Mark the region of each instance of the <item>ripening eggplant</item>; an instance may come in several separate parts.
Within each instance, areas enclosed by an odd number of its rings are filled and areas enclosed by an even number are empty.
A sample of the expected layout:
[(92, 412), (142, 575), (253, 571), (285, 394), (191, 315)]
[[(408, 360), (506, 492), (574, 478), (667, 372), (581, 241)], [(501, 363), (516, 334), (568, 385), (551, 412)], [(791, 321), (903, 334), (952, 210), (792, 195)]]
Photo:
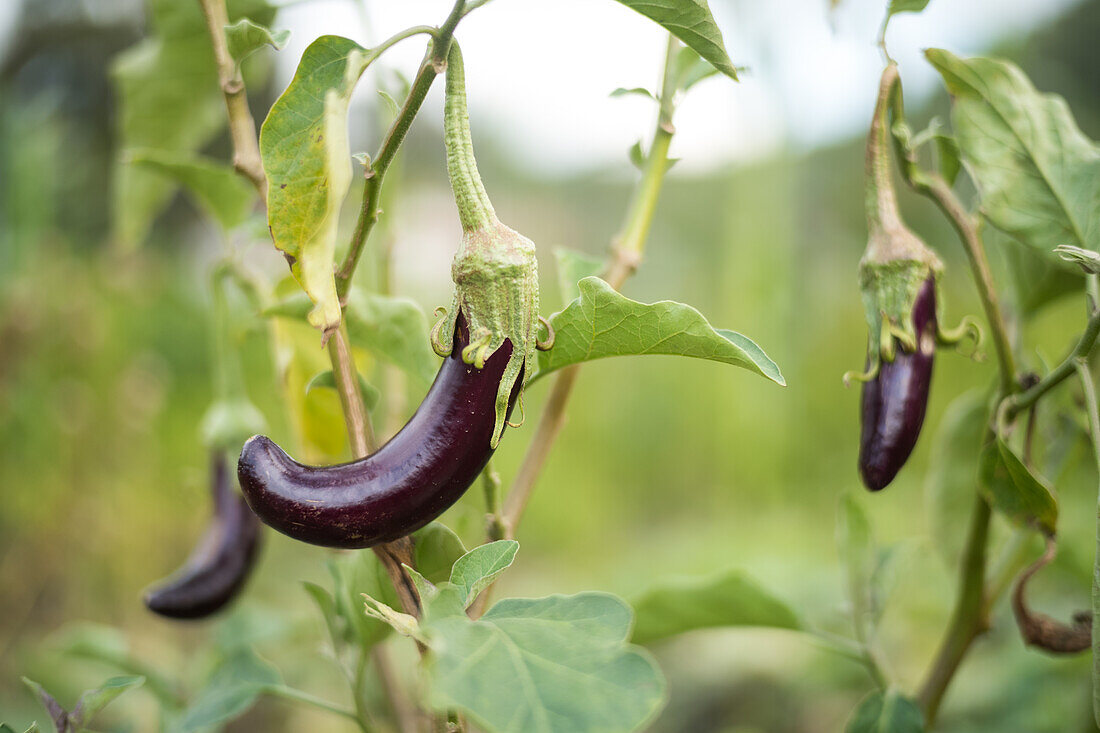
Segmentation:
[(924, 418), (929, 392), (936, 344), (955, 344), (968, 335), (980, 342), (980, 335), (973, 321), (967, 318), (959, 328), (947, 333), (939, 326), (937, 285), (944, 266), (939, 258), (902, 220), (895, 193), (886, 138), (888, 112), (898, 84), (897, 67), (891, 62), (883, 73), (866, 151), (868, 245), (860, 264), (860, 283), (869, 329), (867, 371), (854, 377), (864, 383), (861, 401), (861, 438), (858, 469), (865, 486), (874, 492), (882, 489), (894, 479), (916, 444)]
[(881, 490), (892, 481), (914, 448), (924, 419), (931, 380), (935, 346), (936, 319), (934, 278), (930, 277), (923, 285), (914, 304), (912, 319), (918, 348), (911, 352), (902, 347), (892, 361), (881, 364), (877, 376), (864, 384), (861, 399), (861, 433), (859, 469), (864, 484), (873, 491)]
[(213, 450), (211, 460), (211, 489), (214, 506), (214, 518), (209, 528), (184, 565), (177, 573), (146, 593), (143, 601), (151, 611), (163, 616), (176, 619), (196, 619), (206, 617), (220, 610), (240, 592), (252, 571), (261, 543), (261, 527), (258, 519), (232, 487), (226, 456), (222, 450)]
[[(495, 396), (513, 349), (508, 341), (479, 368), (464, 362), (462, 355), (470, 340), (464, 320), (460, 316), (451, 354), (445, 359), (425, 399), (404, 428), (376, 452), (363, 459), (339, 465), (317, 467), (298, 464), (267, 437), (257, 435), (245, 443), (238, 464), (238, 479), (249, 505), (265, 524), (299, 541), (335, 548), (363, 548), (398, 539), (431, 522), (459, 499), (483, 469), (494, 451), (491, 442), (495, 421)], [(519, 383), (513, 388), (509, 411), (519, 393)]]

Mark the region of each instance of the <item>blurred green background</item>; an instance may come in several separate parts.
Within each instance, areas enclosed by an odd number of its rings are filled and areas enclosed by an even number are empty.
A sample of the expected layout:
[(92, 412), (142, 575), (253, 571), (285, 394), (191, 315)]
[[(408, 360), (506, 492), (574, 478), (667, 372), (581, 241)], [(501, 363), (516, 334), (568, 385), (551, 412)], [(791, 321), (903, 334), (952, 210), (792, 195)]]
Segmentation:
[[(247, 633), (292, 684), (341, 702), (347, 690), (321, 649), (322, 627), (298, 581), (326, 582), (325, 552), (270, 533), (259, 571), (236, 610), (217, 622), (179, 626), (151, 616), (140, 603), (141, 589), (178, 565), (207, 520), (206, 460), (196, 426), (212, 396), (208, 268), (222, 245), (188, 199), (178, 196), (141, 250), (123, 253), (110, 247), (108, 173), (113, 154), (113, 97), (106, 70), (112, 56), (138, 39), (130, 26), (67, 23), (64, 13), (26, 26), (0, 67), (0, 716), (15, 726), (46, 717), (18, 679), (31, 676), (69, 703), (113, 670), (62, 652), (66, 640), (90, 623), (118, 628), (135, 655), (184, 680), (201, 677), (208, 637)], [(707, 176), (672, 175), (665, 188), (644, 264), (625, 292), (638, 300), (674, 299), (694, 304), (716, 325), (752, 336), (783, 369), (787, 389), (713, 363), (665, 357), (609, 360), (585, 366), (564, 429), (519, 532), (522, 550), (502, 592), (527, 596), (601, 588), (631, 598), (666, 579), (742, 569), (821, 628), (847, 634), (843, 581), (834, 541), (837, 497), (855, 491), (881, 543), (901, 548), (881, 636), (891, 667), (905, 689), (917, 686), (949, 614), (956, 579), (933, 540), (923, 485), (937, 427), (954, 397), (992, 381), (996, 365), (940, 352), (924, 435), (909, 465), (885, 494), (863, 496), (856, 474), (858, 391), (843, 389), (839, 375), (862, 364), (866, 332), (854, 272), (864, 245), (861, 140), (790, 153)], [(671, 702), (652, 730), (793, 733), (838, 730), (870, 683), (862, 669), (785, 631), (721, 630), (692, 633), (654, 649), (670, 681)], [(1024, 649), (1004, 602), (950, 690), (939, 729), (947, 731), (1092, 731), (1088, 656), (1056, 659)], [(552, 248), (562, 244), (600, 256), (618, 225), (630, 187), (620, 174), (544, 179), (517, 169), (486, 137), (478, 136), (480, 166), (503, 219), (539, 242), (546, 314), (559, 307)], [(429, 217), (447, 203), (437, 129), (420, 123), (406, 146), (384, 237), (395, 246), (395, 289), (430, 309), (449, 300), (447, 264), (458, 231)], [(1100, 3), (1086, 1), (1052, 23), (993, 50), (1019, 63), (1040, 89), (1065, 95), (1086, 135), (1100, 138)], [(1096, 482), (1084, 440), (1071, 446), (1058, 488), (1063, 520), (1060, 559), (1031, 586), (1036, 606), (1061, 618), (1088, 605)], [(911, 225), (945, 257), (948, 321), (980, 310), (957, 239), (930, 204), (902, 190), (902, 205)], [(266, 412), (274, 439), (293, 446), (264, 326), (241, 302), (235, 308), (252, 398)], [(1023, 326), (1024, 360), (1033, 366), (1059, 357), (1084, 321), (1080, 300), (1071, 297), (1051, 304)], [(275, 701), (263, 701), (229, 730), (348, 730), (339, 720)], [(525, 450), (548, 385), (540, 381), (526, 396), (528, 423), (507, 435), (497, 456), (506, 487)], [(134, 692), (108, 709), (97, 729), (149, 731), (156, 709), (146, 692)], [(481, 493), (474, 491), (444, 518), (472, 544), (482, 529)], [(1010, 313), (1018, 313), (1003, 260), (1014, 245), (990, 232), (989, 243)], [(250, 266), (278, 273), (278, 257), (258, 237), (243, 249)], [(259, 117), (279, 89), (252, 88)], [(913, 117), (947, 116), (942, 95)], [(392, 646), (409, 675), (412, 649), (399, 641)], [(415, 252), (427, 232), (444, 240)], [(317, 407), (341, 429), (332, 404)], [(227, 158), (224, 138), (207, 152)], [(378, 279), (367, 266), (359, 283)]]

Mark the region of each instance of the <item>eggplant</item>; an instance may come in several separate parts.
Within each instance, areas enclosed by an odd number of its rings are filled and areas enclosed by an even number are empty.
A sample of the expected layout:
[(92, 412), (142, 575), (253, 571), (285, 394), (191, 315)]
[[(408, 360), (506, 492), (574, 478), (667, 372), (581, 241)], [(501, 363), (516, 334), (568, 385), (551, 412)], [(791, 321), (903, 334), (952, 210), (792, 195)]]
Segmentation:
[(875, 377), (864, 383), (861, 401), (861, 440), (859, 458), (859, 472), (866, 487), (872, 491), (880, 491), (893, 480), (910, 455), (917, 441), (924, 420), (930, 388), (937, 331), (935, 299), (935, 276), (930, 276), (921, 287), (912, 308), (912, 320), (916, 337), (916, 350), (909, 351), (899, 343), (893, 361), (883, 361)]
[(150, 610), (162, 616), (175, 619), (199, 619), (213, 614), (228, 604), (243, 588), (255, 564), (261, 543), (261, 524), (242, 498), (231, 486), (231, 475), (224, 451), (214, 450), (211, 454), (211, 490), (214, 506), (214, 517), (208, 529), (182, 568), (174, 575), (145, 593), (144, 602)]
[[(462, 352), (470, 340), (464, 317), (458, 316), (451, 354), (445, 358), (427, 395), (407, 425), (375, 453), (350, 463), (326, 466), (309, 466), (296, 462), (266, 436), (254, 436), (245, 443), (238, 462), (238, 478), (247, 503), (265, 524), (298, 541), (333, 548), (363, 548), (400, 539), (427, 524), (455, 503), (473, 483), (495, 451), (491, 444), (494, 432), (496, 395), (513, 349), (508, 340), (480, 368), (464, 362)], [(511, 391), (508, 408), (509, 415), (523, 384), (519, 379)]]

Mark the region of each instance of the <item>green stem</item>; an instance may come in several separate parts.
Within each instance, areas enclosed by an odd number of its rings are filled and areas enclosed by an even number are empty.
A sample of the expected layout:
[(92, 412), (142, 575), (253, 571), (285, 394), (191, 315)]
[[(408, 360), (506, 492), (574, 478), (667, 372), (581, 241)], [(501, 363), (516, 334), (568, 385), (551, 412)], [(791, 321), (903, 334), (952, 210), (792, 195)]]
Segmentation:
[(927, 727), (932, 727), (946, 689), (975, 638), (987, 628), (986, 607), (984, 595), (986, 551), (991, 513), (990, 506), (981, 495), (976, 495), (969, 530), (962, 560), (958, 599), (945, 637), (918, 695), (918, 700), (924, 713)]
[(363, 197), (356, 225), (344, 260), (335, 276), (337, 291), (341, 299), (345, 298), (350, 287), (351, 280), (362, 254), (366, 242), (381, 213), (379, 202), (385, 175), (401, 146), (437, 75), (446, 68), (447, 57), (454, 31), (465, 10), (465, 0), (457, 0), (445, 22), (436, 30), (403, 105), (388, 131), (366, 174)]
[[(1094, 558), (1094, 569), (1092, 587), (1092, 638), (1093, 666), (1092, 677), (1094, 718), (1100, 726), (1100, 629), (1097, 622), (1100, 621), (1100, 491), (1098, 491), (1098, 498), (1096, 520), (1096, 552)], [(1092, 376), (1084, 359), (1078, 359), (1075, 363), (1075, 368), (1080, 379), (1084, 395), (1088, 417), (1091, 442), (1098, 473), (1100, 473), (1100, 412)]]
[[(605, 273), (605, 280), (616, 289), (620, 289), (639, 263), (651, 226), (664, 176), (667, 171), (669, 145), (675, 130), (672, 123), (675, 101), (674, 62), (679, 45), (671, 34), (667, 45), (659, 113), (654, 137), (641, 178), (634, 191), (621, 232), (613, 241), (611, 257)], [(504, 504), (504, 525), (509, 538), (513, 537), (551, 448), (564, 424), (565, 410), (579, 370), (579, 365), (564, 368), (556, 378), (537, 427)]]
[(472, 231), (492, 224), (496, 219), (496, 215), (482, 182), (474, 155), (468, 113), (463, 58), (458, 42), (452, 42), (448, 58), (444, 120), (444, 134), (448, 175), (464, 232)]
[(482, 480), (488, 518), (488, 529), (487, 536), (492, 541), (504, 539), (507, 533), (505, 520), (502, 509), (502, 480), (490, 461), (482, 472)]
[(889, 151), (887, 143), (888, 117), (890, 102), (899, 78), (895, 63), (888, 63), (882, 74), (871, 127), (867, 140), (865, 155), (865, 211), (871, 243), (879, 242), (880, 238), (874, 236), (876, 232), (894, 230), (902, 227), (900, 211), (892, 178)]
[(1090, 316), (1085, 329), (1075, 347), (1062, 362), (1037, 384), (1024, 392), (1010, 396), (1001, 405), (998, 422), (1009, 421), (1018, 413), (1032, 406), (1048, 392), (1074, 373), (1078, 361), (1087, 357), (1100, 335), (1100, 309), (1096, 309)]
[(299, 703), (321, 709), (356, 722), (364, 733), (369, 733), (370, 729), (365, 721), (361, 720), (355, 711), (348, 709), (326, 700), (300, 690), (282, 685), (266, 685), (262, 689), (265, 695)]

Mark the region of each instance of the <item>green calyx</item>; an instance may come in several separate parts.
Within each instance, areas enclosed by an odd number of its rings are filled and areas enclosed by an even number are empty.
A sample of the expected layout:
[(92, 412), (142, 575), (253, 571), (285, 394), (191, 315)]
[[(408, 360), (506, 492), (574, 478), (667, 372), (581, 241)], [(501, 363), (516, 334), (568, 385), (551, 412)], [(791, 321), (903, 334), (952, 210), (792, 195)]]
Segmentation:
[(496, 417), (491, 446), (498, 444), (506, 421), (509, 399), (517, 379), (525, 383), (534, 371), (539, 322), (539, 290), (535, 246), (533, 242), (499, 221), (485, 191), (474, 159), (468, 119), (462, 58), (457, 43), (452, 43), (448, 58), (445, 110), (445, 138), (448, 172), (464, 232), (452, 265), (452, 276), (456, 286), (452, 305), (432, 329), (432, 348), (442, 356), (450, 355), (458, 313), (463, 313), (469, 332), (469, 343), (462, 351), (462, 360), (480, 369), (506, 340), (511, 342), (512, 352), (497, 392)]

